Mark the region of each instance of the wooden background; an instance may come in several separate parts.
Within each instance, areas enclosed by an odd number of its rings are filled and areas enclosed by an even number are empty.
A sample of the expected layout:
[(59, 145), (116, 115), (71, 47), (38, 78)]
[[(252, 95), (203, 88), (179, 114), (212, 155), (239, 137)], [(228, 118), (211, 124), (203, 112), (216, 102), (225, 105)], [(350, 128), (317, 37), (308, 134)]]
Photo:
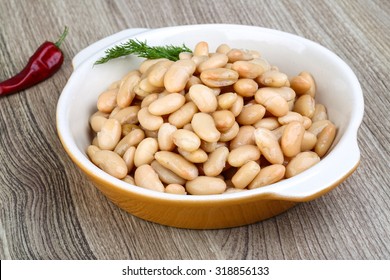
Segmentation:
[[(55, 40), (66, 24), (71, 30), (62, 48), (66, 57), (63, 66), (55, 76), (41, 84), (18, 94), (0, 98), (0, 259), (390, 259), (390, 142), (389, 124), (390, 92), (389, 76), (390, 70), (390, 2), (386, 0), (365, 1), (305, 1), (258, 1), (232, 0), (226, 1), (192, 0), (178, 1), (158, 0), (117, 1), (43, 0), (0, 0), (0, 81), (20, 71), (30, 56), (44, 40)], [(155, 28), (167, 26), (202, 23), (229, 23), (253, 25), (277, 29), (303, 36), (323, 45), (336, 53), (352, 67), (361, 82), (365, 99), (365, 116), (358, 135), (361, 152), (361, 163), (357, 171), (335, 190), (314, 201), (298, 205), (286, 213), (257, 224), (224, 230), (186, 230), (167, 227), (140, 220), (119, 209), (111, 203), (90, 184), (65, 153), (56, 134), (55, 117), (57, 100), (72, 71), (71, 60), (75, 54), (93, 42), (124, 29), (135, 27)]]

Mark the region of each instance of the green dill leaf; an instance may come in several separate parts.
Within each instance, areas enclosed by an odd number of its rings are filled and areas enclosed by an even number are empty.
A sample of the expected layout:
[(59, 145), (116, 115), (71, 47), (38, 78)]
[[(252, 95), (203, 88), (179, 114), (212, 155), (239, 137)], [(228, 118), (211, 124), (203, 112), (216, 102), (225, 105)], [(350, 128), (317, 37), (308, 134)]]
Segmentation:
[(130, 39), (126, 42), (118, 45), (108, 49), (105, 52), (105, 56), (96, 61), (95, 64), (102, 64), (107, 62), (112, 59), (133, 54), (139, 57), (150, 59), (166, 58), (173, 61), (178, 61), (180, 52), (192, 52), (189, 48), (184, 45), (180, 46), (166, 45), (168, 46), (148, 46), (146, 42), (142, 42), (136, 39)]

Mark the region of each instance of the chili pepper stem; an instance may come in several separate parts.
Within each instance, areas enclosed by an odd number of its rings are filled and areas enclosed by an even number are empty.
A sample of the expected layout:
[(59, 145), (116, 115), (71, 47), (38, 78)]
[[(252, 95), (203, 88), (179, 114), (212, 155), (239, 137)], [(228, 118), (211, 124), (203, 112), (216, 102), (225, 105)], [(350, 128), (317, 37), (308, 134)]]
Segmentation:
[(59, 48), (61, 44), (64, 40), (66, 37), (68, 33), (68, 29), (69, 30), (67, 26), (65, 26), (65, 28), (63, 32), (59, 38), (54, 44), (55, 44), (55, 46)]

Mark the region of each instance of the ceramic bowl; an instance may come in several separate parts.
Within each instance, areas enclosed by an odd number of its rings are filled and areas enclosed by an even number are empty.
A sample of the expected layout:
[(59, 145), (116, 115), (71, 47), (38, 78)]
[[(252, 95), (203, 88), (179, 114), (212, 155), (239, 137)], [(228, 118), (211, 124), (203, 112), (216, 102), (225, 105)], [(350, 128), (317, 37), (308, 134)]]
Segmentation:
[[(149, 30), (145, 29), (128, 29), (98, 41), (80, 52), (73, 60), (74, 70), (59, 99), (57, 109), (57, 127), (59, 137), (67, 154), (105, 196), (119, 207), (140, 218), (160, 224), (183, 228), (204, 229), (233, 227), (254, 223), (282, 213), (298, 203), (313, 200), (329, 192), (354, 172), (360, 162), (360, 154), (357, 142), (357, 131), (362, 120), (364, 109), (361, 87), (355, 75), (349, 66), (333, 52), (314, 42), (285, 32), (250, 26), (218, 25), (203, 25), (181, 26)], [(151, 45), (185, 44), (192, 49), (198, 41), (207, 41), (212, 51), (220, 44), (226, 43), (232, 47), (257, 50), (273, 65), (277, 65), (281, 70), (290, 76), (295, 75), (303, 70), (308, 71), (316, 78), (317, 90), (316, 100), (327, 107), (329, 117), (337, 127), (337, 135), (329, 153), (316, 165), (296, 176), (265, 187), (243, 192), (219, 195), (210, 195), (204, 196), (190, 195), (184, 196), (157, 192), (131, 185), (109, 175), (94, 165), (86, 155), (87, 146), (91, 143), (91, 134), (88, 120), (92, 113), (96, 111), (97, 96), (114, 81), (119, 79), (130, 70), (137, 69), (141, 59), (132, 56), (122, 59), (113, 60), (106, 64), (94, 66), (94, 62), (104, 55), (104, 49), (126, 41), (130, 38), (136, 38)]]

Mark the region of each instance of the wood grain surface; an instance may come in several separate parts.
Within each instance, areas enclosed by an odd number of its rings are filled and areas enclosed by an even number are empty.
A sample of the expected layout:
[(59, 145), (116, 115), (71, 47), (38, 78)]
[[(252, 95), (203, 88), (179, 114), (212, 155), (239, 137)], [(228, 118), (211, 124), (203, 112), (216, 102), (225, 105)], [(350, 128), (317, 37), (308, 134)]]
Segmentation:
[[(126, 0), (109, 1), (75, 0), (0, 0), (0, 81), (20, 71), (30, 56), (44, 40), (55, 40), (66, 24), (71, 31), (62, 46), (65, 56), (63, 67), (50, 79), (34, 87), (14, 95), (0, 98), (0, 259), (390, 259), (390, 114), (390, 86), (389, 82), (390, 64), (390, 2), (386, 0), (328, 1), (260, 1), (232, 0), (225, 1), (193, 0), (176, 1)], [(189, 230), (167, 227), (143, 221), (121, 210), (108, 201), (79, 171), (64, 151), (56, 133), (55, 119), (56, 105), (61, 92), (72, 72), (71, 60), (74, 55), (93, 42), (124, 29), (139, 27), (152, 28), (201, 23), (229, 23), (259, 26), (281, 30), (299, 35), (318, 42), (336, 53), (350, 65), (360, 80), (365, 100), (365, 113), (363, 122), (358, 134), (358, 141), (361, 152), (361, 163), (356, 172), (337, 188), (328, 194), (313, 201), (301, 204), (281, 215), (253, 225), (221, 230)]]

